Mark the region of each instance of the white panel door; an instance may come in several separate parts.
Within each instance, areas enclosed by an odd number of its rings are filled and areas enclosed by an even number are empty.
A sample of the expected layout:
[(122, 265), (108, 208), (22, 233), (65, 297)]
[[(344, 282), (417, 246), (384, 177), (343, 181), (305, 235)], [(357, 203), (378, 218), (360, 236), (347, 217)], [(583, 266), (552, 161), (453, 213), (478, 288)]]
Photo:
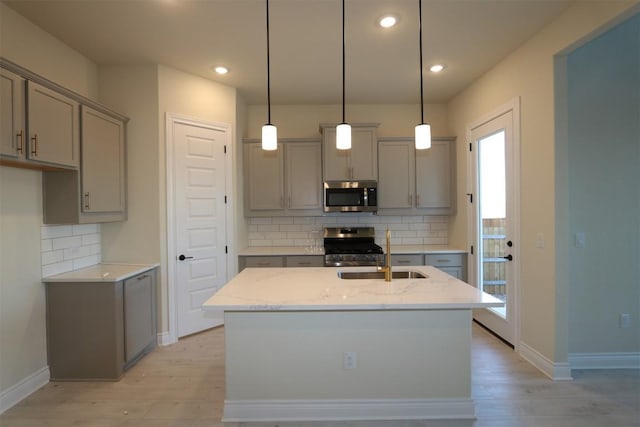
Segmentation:
[(220, 324), (220, 318), (206, 314), (201, 308), (203, 303), (227, 282), (225, 195), (225, 147), (226, 137), (225, 132), (208, 128), (180, 123), (174, 123), (175, 198), (176, 281), (178, 305), (178, 336), (180, 337), (204, 330)]

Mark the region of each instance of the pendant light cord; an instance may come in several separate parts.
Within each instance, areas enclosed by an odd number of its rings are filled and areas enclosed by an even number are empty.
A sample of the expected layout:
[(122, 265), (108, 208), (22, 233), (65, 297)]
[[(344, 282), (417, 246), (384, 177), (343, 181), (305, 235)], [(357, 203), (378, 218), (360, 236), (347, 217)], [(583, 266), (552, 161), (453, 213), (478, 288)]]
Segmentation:
[(345, 51), (346, 47), (345, 38), (345, 0), (342, 0), (342, 123), (346, 123), (345, 118), (345, 92), (346, 94), (345, 87)]
[(421, 117), (421, 124), (424, 124), (424, 111), (423, 88), (423, 57), (422, 50), (423, 52), (422, 39), (422, 0), (418, 0), (419, 2), (419, 44), (420, 56), (419, 54), (420, 62), (420, 70), (419, 74), (420, 78), (420, 95)]
[(267, 45), (267, 93), (268, 113), (268, 117), (267, 124), (271, 124), (270, 98), (270, 42), (269, 19), (269, 0), (266, 0), (266, 23)]

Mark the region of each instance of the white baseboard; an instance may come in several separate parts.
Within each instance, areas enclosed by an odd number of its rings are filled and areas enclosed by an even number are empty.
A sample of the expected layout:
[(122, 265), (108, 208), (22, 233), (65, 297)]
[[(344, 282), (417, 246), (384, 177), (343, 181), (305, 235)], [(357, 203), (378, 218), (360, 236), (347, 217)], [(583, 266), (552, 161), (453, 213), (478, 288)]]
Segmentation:
[(518, 346), (518, 350), (521, 357), (522, 357), (543, 373), (553, 380), (556, 381), (561, 381), (572, 380), (571, 373), (571, 367), (569, 363), (561, 363), (553, 362), (533, 348), (521, 341)]
[(366, 399), (308, 400), (225, 400), (222, 422), (293, 421), (330, 421), (353, 420), (403, 420), (446, 419), (475, 419), (475, 406), (472, 399)]
[(572, 369), (640, 369), (640, 353), (636, 352), (620, 352), (618, 353), (570, 353), (568, 359)]
[(174, 343), (178, 341), (168, 332), (160, 332), (162, 333), (157, 333), (157, 344), (160, 346), (166, 346)]
[(0, 415), (40, 388), (48, 383), (50, 379), (50, 374), (49, 367), (45, 366), (20, 382), (1, 392), (0, 393)]

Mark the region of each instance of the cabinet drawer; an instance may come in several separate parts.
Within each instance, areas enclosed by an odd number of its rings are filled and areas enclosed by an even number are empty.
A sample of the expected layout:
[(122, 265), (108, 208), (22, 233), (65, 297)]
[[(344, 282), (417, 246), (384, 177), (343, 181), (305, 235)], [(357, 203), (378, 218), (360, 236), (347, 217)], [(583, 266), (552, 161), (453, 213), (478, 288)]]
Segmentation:
[(391, 261), (392, 265), (403, 266), (414, 266), (423, 265), (423, 256), (418, 254), (399, 255), (395, 255), (391, 254)]
[(425, 257), (425, 265), (440, 267), (457, 266), (463, 266), (463, 254), (426, 254)]
[(324, 257), (319, 255), (304, 255), (300, 256), (286, 256), (286, 267), (320, 267), (324, 266)]
[(279, 256), (258, 256), (254, 257), (245, 257), (245, 267), (249, 268), (254, 267), (284, 267), (283, 257)]

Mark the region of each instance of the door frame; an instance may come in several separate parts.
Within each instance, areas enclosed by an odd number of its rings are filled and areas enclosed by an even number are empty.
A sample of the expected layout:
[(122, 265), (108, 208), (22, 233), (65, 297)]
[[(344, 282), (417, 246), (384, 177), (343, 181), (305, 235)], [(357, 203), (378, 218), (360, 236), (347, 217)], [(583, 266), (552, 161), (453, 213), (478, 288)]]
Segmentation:
[(165, 165), (166, 175), (166, 212), (167, 222), (166, 227), (167, 290), (168, 330), (161, 342), (164, 346), (178, 341), (178, 294), (175, 261), (177, 257), (176, 245), (175, 192), (175, 175), (174, 136), (174, 125), (179, 124), (201, 127), (225, 133), (226, 139), (225, 174), (225, 192), (228, 200), (225, 205), (226, 227), (226, 243), (228, 250), (226, 262), (227, 272), (227, 282), (235, 268), (235, 252), (234, 237), (235, 223), (232, 192), (233, 186), (233, 160), (234, 148), (231, 124), (208, 121), (169, 112), (165, 112), (165, 119), (166, 130), (165, 137), (166, 143), (165, 147), (166, 159)]
[[(513, 182), (513, 234), (512, 238), (516, 243), (510, 251), (514, 258), (513, 265), (513, 274), (512, 295), (507, 296), (513, 299), (514, 314), (511, 319), (513, 323), (513, 344), (515, 352), (519, 352), (521, 307), (520, 297), (521, 267), (520, 248), (522, 244), (521, 235), (520, 195), (521, 191), (521, 164), (520, 147), (521, 143), (520, 126), (520, 97), (518, 96), (506, 102), (487, 114), (469, 124), (466, 129), (466, 135), (469, 148), (467, 159), (467, 194), (471, 194), (477, 197), (475, 185), (475, 170), (474, 161), (476, 154), (470, 150), (473, 143), (471, 136), (473, 130), (489, 122), (498, 117), (511, 111), (513, 123), (512, 160)], [(469, 249), (473, 246), (476, 250), (473, 255), (469, 251), (468, 258), (468, 282), (477, 287), (478, 283), (477, 270), (475, 263), (475, 256), (480, 249), (475, 241), (477, 233), (475, 221), (476, 217), (475, 211), (477, 205), (467, 201), (467, 239)]]

